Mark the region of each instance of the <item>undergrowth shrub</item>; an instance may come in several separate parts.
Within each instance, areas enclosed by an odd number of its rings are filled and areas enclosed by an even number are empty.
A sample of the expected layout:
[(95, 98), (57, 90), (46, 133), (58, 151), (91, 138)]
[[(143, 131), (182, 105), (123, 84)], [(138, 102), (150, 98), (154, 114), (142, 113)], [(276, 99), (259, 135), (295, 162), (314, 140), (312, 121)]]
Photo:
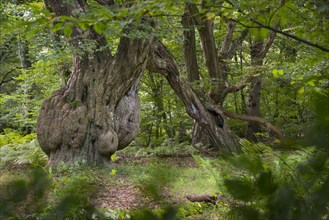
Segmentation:
[(38, 215), (40, 219), (91, 219), (93, 215), (96, 211), (94, 207), (90, 202), (91, 195), (94, 195), (94, 186), (96, 179), (88, 172), (79, 172), (76, 174), (72, 174), (65, 176), (63, 176), (59, 179), (54, 178), (51, 187), (52, 191), (48, 194), (47, 205), (43, 212)]
[[(226, 159), (221, 159), (214, 166), (210, 166), (210, 161), (198, 158), (199, 162), (213, 171), (212, 173), (215, 178), (219, 180), (224, 178), (224, 182), (219, 182), (218, 184), (222, 194), (229, 197), (231, 201), (229, 204), (230, 210), (227, 214), (227, 218), (238, 219), (248, 219), (252, 220), (263, 219), (273, 219), (277, 220), (286, 219), (324, 219), (329, 217), (329, 157), (328, 152), (319, 151), (314, 147), (305, 148), (292, 152), (279, 152), (274, 150), (262, 143), (252, 143), (245, 140), (241, 140), (242, 153)], [(220, 166), (220, 172), (215, 172), (215, 166)]]
[(47, 162), (47, 158), (46, 154), (42, 151), (36, 138), (33, 139), (29, 141), (30, 138), (25, 140), (25, 141), (20, 143), (20, 141), (16, 142), (12, 142), (8, 144), (4, 145), (0, 147), (0, 167), (10, 164), (15, 164), (19, 165), (24, 164), (30, 164), (38, 166), (44, 166)]
[(35, 219), (37, 214), (37, 213), (41, 212), (46, 206), (45, 200), (46, 192), (51, 183), (51, 179), (46, 174), (43, 169), (38, 168), (27, 172), (26, 178), (20, 178), (12, 180), (6, 183), (1, 185), (0, 192), (0, 219), (28, 219), (26, 218)]
[(36, 134), (34, 133), (26, 135), (23, 136), (21, 133), (15, 130), (6, 128), (8, 129), (4, 129), (4, 133), (2, 134), (0, 134), (0, 148), (5, 145), (10, 144), (20, 144), (28, 142), (36, 138)]
[(136, 147), (130, 147), (124, 150), (126, 152), (131, 152), (135, 153), (135, 156), (163, 156), (161, 155), (174, 156), (184, 154), (188, 155), (197, 154), (198, 152), (189, 142), (185, 142), (179, 143), (177, 141), (169, 139), (165, 139), (161, 144), (160, 146), (154, 147), (141, 147), (136, 151)]

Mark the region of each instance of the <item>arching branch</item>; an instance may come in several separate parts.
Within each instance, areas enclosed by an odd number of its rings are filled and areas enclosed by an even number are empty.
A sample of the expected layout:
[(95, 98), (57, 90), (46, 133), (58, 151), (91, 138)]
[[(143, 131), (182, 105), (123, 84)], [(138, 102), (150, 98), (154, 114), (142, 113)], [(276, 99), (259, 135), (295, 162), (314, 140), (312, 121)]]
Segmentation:
[(224, 91), (225, 94), (238, 92), (239, 91), (243, 89), (252, 82), (253, 77), (247, 77), (243, 82), (236, 84), (232, 84), (227, 86), (227, 87)]
[[(172, 56), (163, 44), (156, 40), (151, 47), (147, 68), (149, 71), (159, 73), (166, 77), (170, 85), (184, 104), (187, 112), (204, 130), (207, 134), (212, 145), (218, 148), (219, 151), (223, 153), (229, 153), (239, 151), (239, 146), (236, 137), (231, 133), (220, 109), (215, 106), (200, 100), (198, 96), (194, 92), (189, 82), (180, 75), (179, 70)], [(215, 116), (216, 120), (213, 120)]]
[(222, 110), (225, 116), (229, 117), (229, 118), (241, 120), (245, 121), (258, 123), (260, 125), (271, 131), (278, 139), (283, 139), (284, 137), (284, 136), (281, 131), (272, 124), (269, 122), (260, 117), (248, 115), (242, 115)]

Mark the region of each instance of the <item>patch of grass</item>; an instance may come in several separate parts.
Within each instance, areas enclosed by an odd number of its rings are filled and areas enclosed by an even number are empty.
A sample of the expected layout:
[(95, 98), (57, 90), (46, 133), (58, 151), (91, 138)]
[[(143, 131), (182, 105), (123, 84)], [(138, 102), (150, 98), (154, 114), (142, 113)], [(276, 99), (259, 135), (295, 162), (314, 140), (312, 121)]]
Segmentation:
[(216, 181), (209, 171), (199, 167), (195, 168), (178, 168), (178, 176), (176, 177), (176, 181), (173, 182), (173, 189), (172, 187), (173, 193), (181, 195), (187, 195), (205, 193), (213, 193), (218, 192), (218, 186)]
[[(153, 203), (150, 207), (162, 207), (156, 215), (161, 217), (166, 213), (164, 209), (172, 205), (185, 204), (177, 209), (178, 215), (182, 217), (201, 215), (206, 212), (205, 207), (201, 204), (195, 204), (187, 202), (186, 197), (187, 195), (210, 192), (211, 193), (218, 191), (216, 183), (210, 172), (202, 167), (182, 167), (171, 163), (166, 165), (164, 160), (156, 158), (149, 158), (132, 162), (128, 159), (120, 164), (114, 164), (109, 168), (104, 168), (83, 166), (67, 167), (63, 166), (57, 169), (44, 168), (44, 175), (51, 181), (44, 192), (47, 196), (40, 199), (42, 205), (35, 210), (31, 210), (29, 215), (32, 215), (41, 219), (46, 218), (76, 217), (87, 218), (94, 216), (95, 219), (110, 219), (111, 216), (117, 216), (112, 219), (130, 219), (126, 216), (133, 216), (129, 210), (120, 210), (109, 208), (92, 207), (98, 193), (104, 191), (103, 196), (108, 192), (117, 188), (132, 186), (140, 190), (142, 197), (137, 207), (149, 207), (149, 202)], [(32, 167), (26, 167), (23, 169), (19, 168), (14, 170), (3, 168), (0, 173), (0, 187), (4, 190), (3, 186), (19, 180), (29, 181), (29, 177)], [(20, 218), (25, 218), (27, 212), (23, 210), (17, 210)], [(117, 199), (121, 199), (119, 194), (118, 198), (105, 198), (109, 204)], [(21, 206), (28, 207), (31, 200), (24, 200)]]

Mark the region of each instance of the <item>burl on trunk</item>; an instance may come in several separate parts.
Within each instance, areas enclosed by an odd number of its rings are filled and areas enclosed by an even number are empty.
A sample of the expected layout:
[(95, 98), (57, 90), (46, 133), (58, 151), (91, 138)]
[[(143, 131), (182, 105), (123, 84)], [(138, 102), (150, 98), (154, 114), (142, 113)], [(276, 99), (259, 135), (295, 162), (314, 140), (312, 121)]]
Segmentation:
[(139, 81), (146, 64), (148, 50), (151, 40), (133, 40), (122, 38), (116, 57), (105, 56), (104, 53), (90, 55), (82, 59), (75, 57), (73, 64), (73, 72), (68, 82), (67, 86), (56, 91), (49, 99), (45, 100), (42, 106), (37, 125), (38, 140), (44, 152), (46, 152), (49, 158), (49, 166), (56, 166), (63, 162), (67, 164), (78, 162), (101, 165), (107, 164), (110, 157), (114, 152), (127, 146), (135, 138), (139, 125), (139, 118), (140, 104), (138, 94)]

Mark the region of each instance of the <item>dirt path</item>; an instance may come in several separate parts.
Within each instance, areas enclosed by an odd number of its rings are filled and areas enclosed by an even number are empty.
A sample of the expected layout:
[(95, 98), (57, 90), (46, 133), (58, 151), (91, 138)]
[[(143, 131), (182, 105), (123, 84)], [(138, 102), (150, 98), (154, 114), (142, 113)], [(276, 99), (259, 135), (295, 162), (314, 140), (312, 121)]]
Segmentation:
[[(142, 208), (146, 208), (155, 209), (167, 206), (166, 205), (165, 201), (173, 205), (184, 202), (188, 202), (185, 196), (176, 194), (175, 195), (168, 193), (170, 190), (164, 188), (162, 191), (167, 193), (164, 193), (161, 198), (164, 201), (156, 201), (154, 198), (146, 196), (143, 192), (143, 185), (127, 183), (127, 177), (117, 177), (115, 184), (108, 182), (105, 178), (101, 181), (97, 195), (95, 195), (95, 200), (92, 202), (98, 207), (108, 209), (119, 209), (132, 210)], [(173, 167), (194, 167), (196, 166), (195, 162), (192, 157), (184, 157), (180, 158), (176, 157), (159, 157), (161, 158), (156, 158), (157, 162)], [(148, 157), (134, 157), (126, 155), (121, 155), (115, 163), (117, 166), (134, 165), (148, 166), (150, 163), (150, 159), (155, 159)]]

